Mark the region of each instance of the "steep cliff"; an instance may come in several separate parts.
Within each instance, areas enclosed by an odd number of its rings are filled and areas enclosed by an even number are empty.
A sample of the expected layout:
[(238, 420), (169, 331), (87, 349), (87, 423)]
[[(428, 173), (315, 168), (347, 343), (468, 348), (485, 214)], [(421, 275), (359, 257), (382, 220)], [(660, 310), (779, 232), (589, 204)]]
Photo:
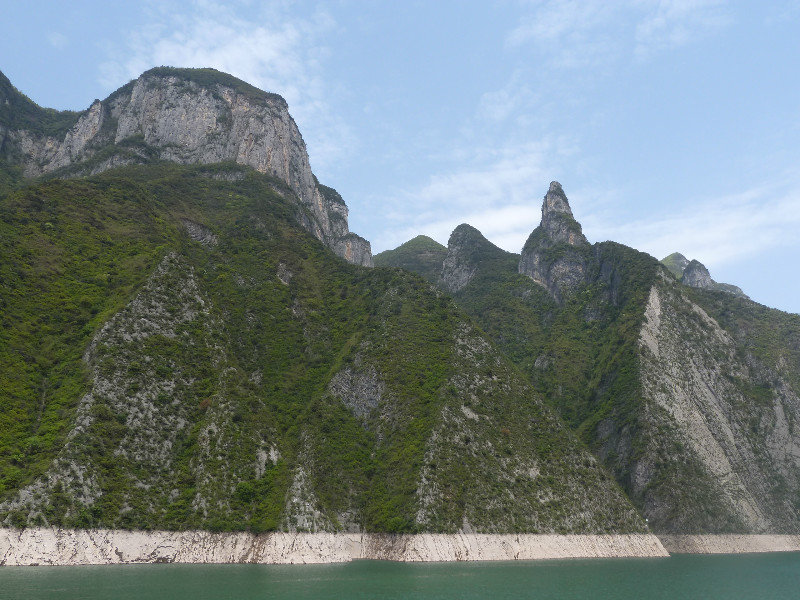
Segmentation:
[(348, 231), (346, 204), (334, 190), (319, 185), (311, 170), (305, 144), (283, 98), (260, 90), (233, 77), (211, 69), (178, 69), (163, 67), (152, 69), (81, 113), (58, 113), (39, 108), (14, 89), (4, 76), (1, 87), (9, 110), (0, 111), (0, 153), (8, 161), (21, 166), (26, 177), (54, 174), (64, 177), (99, 173), (113, 167), (162, 160), (184, 164), (239, 163), (284, 181), (295, 196), (303, 212), (298, 216), (306, 229), (347, 261), (368, 266), (372, 264), (369, 242)]
[(574, 218), (566, 196), (560, 184), (552, 181), (543, 202), (541, 223), (531, 234), (522, 250), (519, 265), (519, 272), (528, 276), (547, 289), (557, 302), (563, 303), (566, 298), (588, 280), (591, 259), (591, 247), (582, 232), (581, 226)]
[[(662, 528), (674, 532), (688, 531), (774, 533), (797, 533), (800, 529), (800, 435), (795, 426), (800, 415), (800, 399), (791, 375), (798, 364), (797, 355), (784, 354), (786, 363), (795, 365), (790, 369), (782, 368), (751, 352), (702, 307), (708, 299), (689, 296), (685, 289), (663, 274), (650, 291), (640, 336), (640, 374), (644, 404), (640, 417), (643, 427), (641, 450), (631, 456), (631, 488), (634, 496), (642, 499), (645, 514)], [(739, 309), (744, 314), (751, 309), (744, 302)], [(799, 333), (800, 319), (795, 319), (794, 330)]]
[(553, 183), (544, 200), (542, 224), (533, 232), (520, 258), (491, 245), (476, 229), (463, 224), (454, 231), (443, 266), (440, 287), (451, 292), (459, 305), (469, 313), (577, 432), (615, 476), (656, 532), (685, 533), (795, 533), (800, 531), (800, 490), (796, 428), (800, 379), (800, 317), (767, 309), (713, 282), (703, 266), (678, 254), (667, 257), (665, 267), (648, 255), (609, 241), (589, 246), (575, 221), (561, 187)]

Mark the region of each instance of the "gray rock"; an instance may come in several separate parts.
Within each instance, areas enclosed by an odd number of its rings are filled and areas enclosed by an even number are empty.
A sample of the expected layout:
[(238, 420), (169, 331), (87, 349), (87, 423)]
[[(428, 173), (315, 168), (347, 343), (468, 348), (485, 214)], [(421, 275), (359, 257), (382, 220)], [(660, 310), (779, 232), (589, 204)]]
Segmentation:
[(749, 298), (739, 287), (731, 284), (719, 283), (712, 279), (708, 270), (703, 264), (696, 260), (692, 260), (687, 265), (680, 280), (682, 283), (691, 287), (725, 292), (740, 297)]
[(574, 218), (566, 196), (560, 184), (553, 180), (543, 202), (541, 224), (531, 234), (522, 251), (519, 264), (519, 272), (530, 277), (535, 281), (546, 288), (557, 302), (563, 303), (568, 296), (587, 281), (592, 254), (591, 247), (582, 232), (580, 225)]
[[(213, 83), (193, 81), (193, 70), (155, 69), (147, 72), (103, 101), (96, 101), (62, 137), (51, 137), (22, 129), (8, 132), (7, 136), (20, 156), (25, 177), (34, 177), (69, 167), (72, 174), (92, 174), (124, 164), (154, 160), (166, 160), (182, 164), (207, 164), (232, 161), (285, 181), (308, 216), (301, 223), (317, 238), (345, 259), (357, 264), (372, 266), (370, 245), (365, 239), (348, 234), (347, 207), (335, 190), (319, 185), (311, 170), (305, 144), (283, 98), (247, 87), (242, 82), (220, 75)], [(98, 152), (110, 148), (117, 150), (109, 160), (91, 162)]]
[(471, 281), (481, 264), (497, 260), (504, 260), (509, 254), (488, 241), (477, 229), (467, 224), (461, 224), (452, 233), (449, 239), (447, 253), (443, 262), (439, 285), (450, 292), (455, 293), (461, 290)]
[(705, 289), (714, 289), (714, 282), (708, 270), (703, 264), (696, 260), (691, 260), (684, 270), (681, 280), (684, 284), (693, 287)]

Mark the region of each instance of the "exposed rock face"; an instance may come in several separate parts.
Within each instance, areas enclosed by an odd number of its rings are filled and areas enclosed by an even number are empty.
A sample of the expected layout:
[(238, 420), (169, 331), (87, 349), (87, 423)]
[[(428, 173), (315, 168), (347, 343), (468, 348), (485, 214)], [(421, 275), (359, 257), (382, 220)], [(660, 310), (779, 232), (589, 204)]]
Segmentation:
[(156, 563), (233, 563), (278, 564), (334, 563), (362, 559), (405, 561), (459, 561), (610, 557), (656, 557), (668, 555), (656, 536), (649, 534), (607, 535), (498, 535), (462, 534), (446, 535), (428, 534), (406, 535), (345, 533), (271, 533), (257, 535), (241, 532), (233, 533), (150, 531), (32, 529), (20, 530), (0, 529), (0, 565), (66, 565)]
[(443, 263), (440, 282), (442, 287), (452, 293), (459, 291), (466, 286), (475, 274), (476, 266), (470, 258), (476, 236), (483, 238), (479, 231), (467, 224), (461, 224), (453, 231), (448, 241), (448, 252)]
[(656, 531), (687, 532), (695, 531), (751, 533), (799, 533), (800, 513), (796, 499), (800, 490), (800, 470), (796, 467), (800, 451), (800, 436), (794, 423), (800, 418), (800, 400), (784, 374), (768, 367), (753, 356), (742, 356), (733, 337), (698, 305), (689, 300), (675, 282), (663, 276), (651, 290), (640, 337), (642, 393), (646, 401), (640, 430), (646, 438), (638, 443), (645, 450), (631, 462), (633, 494), (643, 498), (644, 513)]
[(563, 303), (566, 297), (587, 281), (593, 254), (590, 245), (582, 233), (581, 226), (574, 218), (567, 199), (560, 184), (552, 181), (543, 202), (541, 224), (534, 230), (523, 248), (519, 264), (519, 272), (528, 276), (547, 289), (557, 302)]
[(676, 252), (666, 257), (660, 261), (671, 273), (683, 283), (691, 287), (721, 291), (744, 298), (749, 298), (740, 288), (735, 285), (717, 282), (712, 279), (708, 270), (703, 264), (696, 260), (689, 261), (686, 257), (681, 254)]
[(67, 168), (70, 174), (93, 174), (119, 165), (145, 162), (155, 159), (187, 164), (207, 164), (232, 161), (284, 180), (309, 218), (299, 219), (312, 234), (348, 261), (367, 266), (372, 264), (370, 245), (366, 240), (348, 232), (346, 204), (334, 190), (319, 185), (311, 170), (305, 144), (283, 98), (257, 90), (232, 77), (211, 70), (169, 69), (162, 68), (150, 70), (103, 101), (96, 101), (63, 136), (52, 136), (25, 129), (11, 130), (4, 134), (15, 148), (26, 176), (33, 177)]
[(685, 268), (681, 279), (683, 283), (692, 287), (707, 289), (714, 289), (714, 282), (708, 270), (703, 264), (696, 260), (692, 260)]
[(512, 255), (489, 242), (476, 228), (466, 224), (461, 224), (452, 233), (448, 242), (447, 253), (442, 264), (441, 275), (438, 283), (440, 287), (452, 293), (458, 292), (468, 285), (481, 265), (486, 265), (491, 261), (502, 260)]

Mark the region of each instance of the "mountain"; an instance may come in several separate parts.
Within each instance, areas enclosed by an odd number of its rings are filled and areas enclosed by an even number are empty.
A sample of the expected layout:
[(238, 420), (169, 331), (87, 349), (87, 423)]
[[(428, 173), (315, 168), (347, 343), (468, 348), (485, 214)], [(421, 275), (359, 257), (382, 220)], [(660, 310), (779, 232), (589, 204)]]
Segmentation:
[(305, 144), (283, 98), (275, 94), (267, 93), (231, 76), (212, 69), (182, 69), (159, 67), (148, 71), (101, 101), (97, 100), (86, 111), (61, 113), (38, 107), (14, 88), (5, 76), (0, 74), (0, 154), (6, 162), (19, 168), (24, 177), (52, 176), (71, 177), (99, 173), (118, 166), (166, 161), (182, 164), (212, 164), (229, 161), (248, 166), (283, 181), (297, 198), (303, 226), (340, 256), (355, 264), (372, 265), (369, 242), (348, 231), (348, 210), (340, 195), (330, 188), (320, 185), (311, 170)]
[(741, 297), (748, 298), (740, 288), (732, 284), (720, 283), (716, 282), (712, 279), (708, 270), (703, 264), (696, 260), (689, 260), (681, 254), (676, 252), (662, 259), (661, 262), (673, 275), (686, 285), (697, 288), (714, 290), (726, 292)]
[(441, 269), (441, 265), (447, 253), (447, 248), (429, 237), (420, 235), (405, 243), (391, 251), (382, 252), (374, 256), (374, 266), (379, 267), (400, 267), (419, 274), (429, 281), (435, 283), (439, 276)]
[[(553, 182), (544, 198), (541, 223), (530, 236), (519, 256), (499, 249), (469, 225), (461, 225), (452, 233), (437, 282), (479, 325), (566, 420), (616, 478), (656, 533), (736, 532), (741, 533), (797, 533), (800, 529), (800, 434), (794, 425), (800, 415), (800, 317), (761, 306), (738, 294), (702, 283), (702, 265), (676, 254), (666, 258), (666, 267), (647, 254), (612, 242), (589, 244), (574, 218), (560, 183)], [(679, 282), (667, 267), (681, 269)], [(383, 260), (393, 260), (390, 251)]]
[[(214, 71), (155, 69), (78, 115), (41, 110), (7, 84), (1, 169), (6, 175), (0, 194), (0, 523), (16, 526), (190, 530), (565, 533), (644, 532), (648, 526), (616, 482), (521, 372), (448, 296), (410, 272), (395, 268), (364, 268), (369, 261), (343, 252), (336, 236), (346, 212), (338, 194), (313, 180), (301, 140), (282, 100)], [(423, 266), (439, 250), (420, 239)]]

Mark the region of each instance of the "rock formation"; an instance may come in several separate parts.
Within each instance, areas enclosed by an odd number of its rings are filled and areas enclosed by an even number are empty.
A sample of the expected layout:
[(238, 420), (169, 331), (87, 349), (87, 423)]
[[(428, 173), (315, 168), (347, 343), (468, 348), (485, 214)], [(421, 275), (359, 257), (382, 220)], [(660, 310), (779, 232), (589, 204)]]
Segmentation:
[(721, 283), (714, 281), (710, 275), (709, 271), (703, 264), (696, 260), (690, 260), (681, 254), (676, 252), (662, 259), (661, 263), (682, 283), (691, 287), (726, 292), (744, 298), (749, 298), (739, 287), (731, 284)]
[[(306, 229), (340, 256), (353, 263), (371, 267), (372, 261), (369, 242), (348, 231), (348, 210), (339, 193), (318, 183), (311, 169), (304, 141), (283, 97), (259, 90), (231, 76), (209, 69), (175, 69), (162, 67), (150, 70), (77, 116), (75, 122), (63, 131), (51, 132), (36, 122), (35, 108), (47, 115), (45, 109), (27, 106), (34, 124), (27, 124), (16, 114), (14, 121), (0, 114), (0, 149), (4, 156), (14, 158), (27, 178), (53, 173), (65, 176), (95, 174), (117, 166), (163, 160), (186, 164), (209, 164), (230, 161), (245, 165), (284, 181), (296, 198), (303, 214), (298, 216)], [(4, 86), (3, 95), (20, 94), (9, 85)]]
[(533, 231), (522, 250), (519, 266), (519, 272), (528, 276), (547, 289), (556, 301), (563, 303), (567, 296), (574, 291), (587, 280), (592, 253), (591, 247), (582, 232), (580, 224), (574, 219), (566, 196), (561, 186), (557, 181), (553, 181), (544, 199), (541, 224)]
[(459, 291), (467, 285), (474, 275), (476, 268), (477, 243), (486, 240), (478, 230), (467, 224), (460, 224), (452, 233), (448, 241), (448, 252), (443, 262), (440, 282), (440, 286), (452, 293)]

